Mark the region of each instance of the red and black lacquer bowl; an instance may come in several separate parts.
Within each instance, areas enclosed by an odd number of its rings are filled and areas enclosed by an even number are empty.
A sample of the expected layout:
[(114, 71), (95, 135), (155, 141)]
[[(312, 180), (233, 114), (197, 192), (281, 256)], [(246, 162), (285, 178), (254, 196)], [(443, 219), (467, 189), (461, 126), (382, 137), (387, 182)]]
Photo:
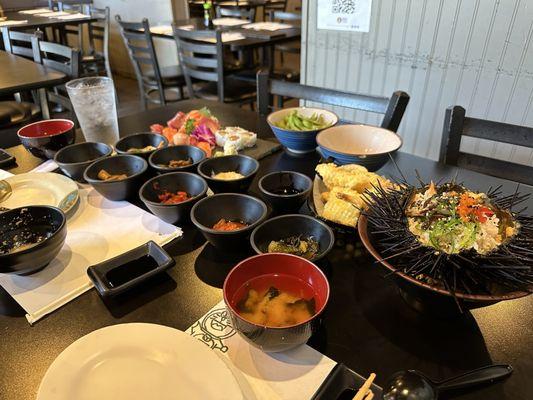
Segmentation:
[(65, 119), (51, 119), (35, 122), (25, 126), (18, 130), (17, 134), (24, 147), (32, 154), (37, 157), (44, 159), (53, 159), (56, 153), (61, 149), (75, 142), (75, 125), (73, 121)]
[[(279, 352), (291, 349), (307, 342), (313, 333), (319, 328), (321, 321), (321, 316), (328, 302), (330, 290), (328, 280), (322, 271), (313, 263), (303, 258), (289, 254), (273, 253), (266, 253), (245, 259), (232, 269), (226, 278), (223, 288), (224, 300), (229, 311), (233, 326), (245, 340), (254, 346), (266, 352)], [(298, 324), (286, 327), (270, 327), (253, 323), (238, 315), (236, 294), (242, 286), (254, 278), (265, 275), (273, 275), (278, 273), (281, 277), (286, 276), (296, 277), (308, 284), (313, 288), (316, 312), (311, 318)], [(295, 280), (287, 279), (287, 286), (288, 290)], [(293, 291), (299, 291), (296, 286)]]

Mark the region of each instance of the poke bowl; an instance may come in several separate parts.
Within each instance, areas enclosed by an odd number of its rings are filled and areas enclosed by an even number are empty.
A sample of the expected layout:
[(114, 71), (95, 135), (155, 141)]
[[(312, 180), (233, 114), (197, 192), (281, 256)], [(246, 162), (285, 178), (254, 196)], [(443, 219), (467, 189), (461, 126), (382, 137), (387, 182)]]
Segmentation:
[[(306, 343), (321, 325), (321, 316), (328, 302), (330, 290), (328, 280), (322, 271), (310, 261), (294, 255), (277, 253), (270, 253), (250, 257), (236, 265), (228, 274), (223, 285), (223, 296), (234, 328), (250, 344), (266, 352), (279, 352), (288, 350)], [(267, 297), (268, 301), (261, 303), (259, 299)]]
[(143, 185), (139, 191), (139, 197), (150, 211), (155, 215), (164, 221), (173, 224), (185, 219), (189, 219), (191, 207), (205, 196), (208, 188), (207, 184), (204, 179), (197, 175), (189, 172), (170, 172), (170, 173), (159, 175), (149, 180)]
[(325, 109), (308, 107), (293, 107), (275, 111), (268, 115), (267, 121), (278, 141), (291, 152), (296, 153), (306, 153), (315, 151), (317, 144), (316, 136), (322, 130), (336, 125), (339, 120), (338, 116), (334, 113)]
[(325, 129), (318, 134), (316, 138), (321, 153), (324, 159), (334, 161), (337, 165), (356, 164), (366, 167), (370, 171), (375, 171), (382, 167), (389, 160), (390, 155), (397, 151), (402, 145), (402, 139), (397, 133), (383, 128), (368, 125), (356, 124), (344, 124)]

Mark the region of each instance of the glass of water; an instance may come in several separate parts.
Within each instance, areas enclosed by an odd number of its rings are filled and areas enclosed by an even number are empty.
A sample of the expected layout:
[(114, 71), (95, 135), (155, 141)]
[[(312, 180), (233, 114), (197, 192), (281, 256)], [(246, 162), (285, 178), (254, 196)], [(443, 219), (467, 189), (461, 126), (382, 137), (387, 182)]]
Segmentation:
[(114, 85), (112, 79), (105, 77), (88, 77), (69, 81), (66, 85), (67, 90), (82, 131), (86, 141), (93, 142), (102, 142), (110, 145), (114, 145), (118, 141), (119, 137)]

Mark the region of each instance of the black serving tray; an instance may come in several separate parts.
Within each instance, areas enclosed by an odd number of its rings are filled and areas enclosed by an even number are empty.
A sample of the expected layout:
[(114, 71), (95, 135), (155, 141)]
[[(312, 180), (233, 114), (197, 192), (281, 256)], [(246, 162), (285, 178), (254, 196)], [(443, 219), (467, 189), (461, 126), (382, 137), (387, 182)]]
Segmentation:
[[(174, 259), (168, 255), (169, 254), (153, 241), (147, 243), (118, 256), (88, 268), (87, 273), (101, 296), (105, 298), (111, 297), (119, 294), (138, 285), (156, 275), (175, 265)], [(141, 268), (141, 264), (145, 261), (150, 262), (153, 266)], [(134, 262), (139, 259), (139, 263)]]
[[(356, 373), (341, 363), (338, 363), (332, 370), (313, 396), (311, 400), (352, 400), (358, 389), (362, 386), (366, 379)], [(382, 389), (378, 386), (372, 383), (371, 390), (373, 391), (375, 399), (381, 399)]]

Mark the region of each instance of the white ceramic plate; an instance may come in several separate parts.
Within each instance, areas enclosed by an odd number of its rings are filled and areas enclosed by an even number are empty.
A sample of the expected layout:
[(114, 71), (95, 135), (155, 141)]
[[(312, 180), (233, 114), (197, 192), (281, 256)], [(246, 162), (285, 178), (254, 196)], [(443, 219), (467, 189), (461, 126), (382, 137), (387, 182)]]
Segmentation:
[(78, 186), (74, 181), (69, 178), (59, 174), (53, 173), (40, 173), (34, 172), (15, 175), (0, 181), (0, 207), (12, 209), (14, 208), (32, 205), (45, 205), (54, 206), (59, 208), (66, 213), (72, 209), (76, 204), (79, 198)]
[(110, 326), (94, 331), (76, 341), (64, 350), (49, 367), (38, 390), (37, 400), (140, 400), (155, 399), (160, 400), (197, 399), (238, 400), (244, 398), (235, 378), (222, 359), (204, 344), (184, 332), (168, 327), (154, 324), (132, 323)]

